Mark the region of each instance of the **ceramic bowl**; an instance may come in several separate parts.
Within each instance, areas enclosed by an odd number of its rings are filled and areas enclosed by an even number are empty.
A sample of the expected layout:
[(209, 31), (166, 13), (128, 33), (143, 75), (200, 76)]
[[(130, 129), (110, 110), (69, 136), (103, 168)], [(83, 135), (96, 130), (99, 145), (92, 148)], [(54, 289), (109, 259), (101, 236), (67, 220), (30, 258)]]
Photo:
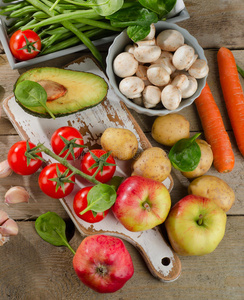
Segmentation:
[[(194, 101), (200, 94), (202, 90), (206, 83), (207, 76), (201, 79), (198, 79), (198, 86), (197, 90), (194, 95), (188, 98), (182, 100), (178, 108), (174, 110), (169, 110), (164, 108), (161, 103), (157, 107), (153, 108), (146, 108), (138, 105), (123, 95), (118, 88), (121, 78), (116, 76), (113, 70), (113, 62), (116, 56), (120, 53), (124, 51), (125, 46), (132, 43), (125, 30), (118, 35), (114, 40), (112, 44), (109, 49), (108, 54), (106, 58), (106, 62), (107, 66), (106, 70), (109, 81), (112, 87), (119, 98), (130, 108), (134, 110), (138, 113), (143, 114), (150, 116), (160, 116), (165, 115), (171, 113), (176, 113), (180, 111), (184, 108), (192, 104)], [(156, 35), (160, 32), (167, 29), (173, 29), (177, 30), (182, 33), (185, 39), (185, 43), (191, 46), (195, 49), (195, 53), (198, 54), (198, 58), (203, 59), (207, 61), (206, 57), (205, 57), (203, 48), (199, 44), (195, 37), (192, 36), (188, 31), (181, 27), (175, 24), (165, 21), (161, 21), (155, 24), (156, 30)]]

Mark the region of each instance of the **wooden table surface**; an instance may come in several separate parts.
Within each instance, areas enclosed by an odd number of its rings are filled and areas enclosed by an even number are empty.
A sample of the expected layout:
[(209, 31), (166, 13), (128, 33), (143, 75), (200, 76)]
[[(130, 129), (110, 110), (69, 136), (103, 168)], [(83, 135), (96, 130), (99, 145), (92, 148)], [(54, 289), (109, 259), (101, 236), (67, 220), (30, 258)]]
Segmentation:
[[(32, 300), (41, 299), (90, 299), (150, 299), (154, 298), (165, 299), (243, 299), (244, 291), (244, 238), (243, 234), (244, 230), (244, 160), (237, 148), (224, 103), (219, 81), (216, 55), (219, 48), (225, 46), (232, 50), (238, 64), (244, 69), (244, 0), (210, 0), (206, 1), (193, 0), (184, 2), (191, 18), (178, 24), (198, 39), (199, 43), (204, 49), (210, 68), (210, 72), (207, 80), (220, 110), (234, 150), (236, 163), (233, 172), (226, 174), (220, 174), (212, 167), (208, 173), (219, 177), (227, 182), (235, 190), (236, 201), (228, 213), (226, 233), (222, 241), (213, 253), (200, 257), (180, 257), (182, 268), (181, 276), (175, 281), (170, 283), (162, 283), (152, 276), (138, 251), (129, 243), (125, 242), (134, 262), (135, 271), (134, 275), (123, 288), (114, 294), (98, 294), (85, 286), (79, 281), (72, 267), (72, 253), (65, 247), (55, 247), (43, 241), (36, 233), (34, 227), (34, 221), (39, 215), (48, 211), (55, 211), (69, 223), (70, 243), (75, 250), (83, 238), (74, 227), (59, 200), (51, 199), (40, 192), (37, 182), (37, 175), (23, 177), (13, 174), (9, 177), (0, 180), (0, 208), (6, 211), (10, 217), (16, 220), (19, 226), (19, 234), (0, 248), (0, 299), (28, 299)], [(2, 49), (0, 56), (0, 96), (1, 102), (12, 93), (13, 85), (19, 75), (27, 69), (12, 70)], [(3, 111), (0, 121), (0, 162), (6, 159), (8, 150), (12, 144), (21, 140)], [(9, 188), (17, 185), (25, 187), (31, 194), (30, 202), (26, 204), (7, 205), (3, 203), (4, 195)], [(190, 121), (191, 134), (203, 131), (194, 104), (180, 112)], [(151, 126), (155, 118), (137, 114), (131, 110), (134, 117), (154, 147), (159, 145), (151, 137)], [(174, 172), (171, 173), (174, 179), (174, 188), (171, 194), (173, 204), (187, 194), (186, 187), (181, 184)], [(86, 53), (85, 52), (70, 55), (47, 62), (42, 65), (61, 67)], [(105, 57), (108, 44), (100, 48)], [(242, 83), (244, 88), (244, 82), (241, 78)]]

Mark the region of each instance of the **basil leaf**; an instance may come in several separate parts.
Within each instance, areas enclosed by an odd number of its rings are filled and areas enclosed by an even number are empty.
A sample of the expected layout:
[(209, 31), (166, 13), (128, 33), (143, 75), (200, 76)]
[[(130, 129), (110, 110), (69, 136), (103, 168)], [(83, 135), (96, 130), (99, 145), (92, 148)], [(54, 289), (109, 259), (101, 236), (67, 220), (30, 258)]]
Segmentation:
[(187, 138), (179, 140), (171, 149), (168, 156), (170, 160), (173, 167), (183, 172), (187, 172), (192, 171), (196, 168), (199, 163), (201, 156), (201, 151), (199, 146), (195, 140), (201, 134), (200, 133), (196, 134), (191, 138)]
[(43, 214), (36, 219), (35, 224), (35, 228), (40, 237), (47, 242), (55, 246), (66, 246), (74, 253), (76, 252), (72, 249), (67, 240), (65, 231), (66, 229), (66, 225), (63, 219), (55, 213), (53, 212), (48, 212), (44, 214)]
[(139, 0), (139, 2), (141, 5), (154, 12), (158, 15), (160, 19), (162, 18), (171, 11), (174, 7), (177, 1), (177, 0)]
[(56, 118), (48, 108), (46, 104), (47, 98), (47, 94), (45, 90), (39, 83), (32, 81), (28, 80), (24, 80), (17, 85), (14, 92), (16, 99), (23, 105), (27, 107), (34, 107), (43, 106), (46, 110), (52, 117), (54, 119)]
[(81, 215), (90, 210), (94, 212), (103, 212), (111, 207), (115, 202), (117, 195), (114, 187), (113, 187), (109, 185), (100, 183), (96, 185), (88, 192), (87, 197), (87, 207), (80, 213)]
[(96, 6), (92, 6), (93, 10), (102, 16), (107, 16), (112, 14), (119, 10), (123, 5), (124, 4), (124, 0), (106, 0), (108, 1), (100, 0), (93, 0), (92, 3)]

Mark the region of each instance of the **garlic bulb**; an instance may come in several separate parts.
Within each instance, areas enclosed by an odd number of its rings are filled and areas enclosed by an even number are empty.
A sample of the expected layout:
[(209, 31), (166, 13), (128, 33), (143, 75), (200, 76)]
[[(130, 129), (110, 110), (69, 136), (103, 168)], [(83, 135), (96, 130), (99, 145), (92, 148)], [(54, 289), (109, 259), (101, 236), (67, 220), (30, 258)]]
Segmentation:
[(12, 174), (13, 171), (12, 170), (9, 165), (7, 160), (3, 160), (5, 161), (0, 162), (0, 178), (4, 178)]
[(9, 241), (9, 237), (12, 236), (17, 235), (19, 230), (17, 223), (12, 219), (11, 219), (5, 211), (1, 210), (0, 211), (0, 246), (4, 245), (5, 243)]

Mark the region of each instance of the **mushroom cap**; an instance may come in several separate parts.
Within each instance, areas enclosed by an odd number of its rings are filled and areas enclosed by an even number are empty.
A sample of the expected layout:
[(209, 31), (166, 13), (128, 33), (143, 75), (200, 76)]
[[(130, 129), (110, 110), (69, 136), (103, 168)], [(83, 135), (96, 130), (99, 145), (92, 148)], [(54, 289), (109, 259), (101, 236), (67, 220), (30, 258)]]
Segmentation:
[(143, 103), (146, 108), (150, 108), (154, 107), (160, 102), (161, 98), (161, 91), (158, 87), (151, 85), (149, 85), (145, 87), (143, 91)]
[(134, 54), (134, 50), (136, 46), (137, 48), (137, 45), (135, 44), (129, 44), (125, 46), (124, 51), (124, 52), (128, 52), (132, 54)]
[(164, 86), (169, 83), (170, 79), (170, 75), (167, 71), (162, 65), (156, 64), (152, 64), (152, 65), (148, 67), (147, 74), (148, 80), (153, 84), (157, 86)]
[(192, 96), (196, 91), (198, 87), (198, 83), (196, 79), (193, 77), (189, 75), (188, 76), (188, 87), (186, 89), (182, 90), (181, 89), (182, 97), (183, 99), (188, 98)]
[(184, 45), (178, 48), (175, 52), (172, 59), (173, 65), (177, 68), (175, 69), (181, 70), (185, 69), (192, 60), (194, 58), (195, 52), (194, 48), (188, 45), (184, 44)]
[(166, 29), (168, 30), (163, 30), (163, 31), (159, 33), (156, 39), (156, 44), (163, 50), (174, 52), (175, 51), (181, 46), (184, 44), (184, 37), (179, 31), (172, 29)]
[(131, 99), (140, 97), (142, 92), (144, 89), (144, 84), (143, 80), (138, 77), (134, 76), (129, 76), (131, 77), (127, 77), (121, 80), (119, 86), (119, 90), (122, 91), (120, 92), (126, 96), (126, 97)]
[(209, 71), (209, 68), (206, 61), (203, 59), (197, 59), (192, 65), (189, 69), (188, 71), (189, 75), (190, 75), (196, 78), (196, 79), (200, 79), (206, 77)]
[(155, 45), (153, 46), (148, 46), (148, 45), (146, 46), (141, 46), (137, 47), (134, 51), (134, 56), (136, 60), (142, 63), (149, 63), (153, 62), (158, 59), (161, 53), (161, 48)]
[(187, 88), (189, 84), (188, 77), (188, 76), (184, 74), (180, 74), (178, 75), (172, 80), (171, 84), (175, 86), (179, 89), (181, 90), (181, 92)]
[(156, 29), (154, 24), (152, 23), (150, 26), (150, 30), (149, 34), (142, 40), (150, 40), (154, 38), (155, 37)]
[(135, 74), (138, 67), (138, 62), (131, 53), (127, 52), (122, 52), (115, 57), (113, 64), (113, 69), (115, 74), (120, 77), (123, 78), (134, 75)]
[(142, 40), (135, 43), (139, 46), (152, 46), (156, 45), (156, 41), (154, 37), (153, 39), (147, 40)]
[(161, 93), (161, 101), (165, 108), (169, 110), (175, 110), (180, 105), (181, 99), (182, 99), (180, 90), (177, 87), (170, 84), (166, 86), (165, 86)]
[(139, 64), (136, 72), (136, 76), (142, 79), (143, 80), (147, 80), (147, 72), (148, 66), (141, 64)]

